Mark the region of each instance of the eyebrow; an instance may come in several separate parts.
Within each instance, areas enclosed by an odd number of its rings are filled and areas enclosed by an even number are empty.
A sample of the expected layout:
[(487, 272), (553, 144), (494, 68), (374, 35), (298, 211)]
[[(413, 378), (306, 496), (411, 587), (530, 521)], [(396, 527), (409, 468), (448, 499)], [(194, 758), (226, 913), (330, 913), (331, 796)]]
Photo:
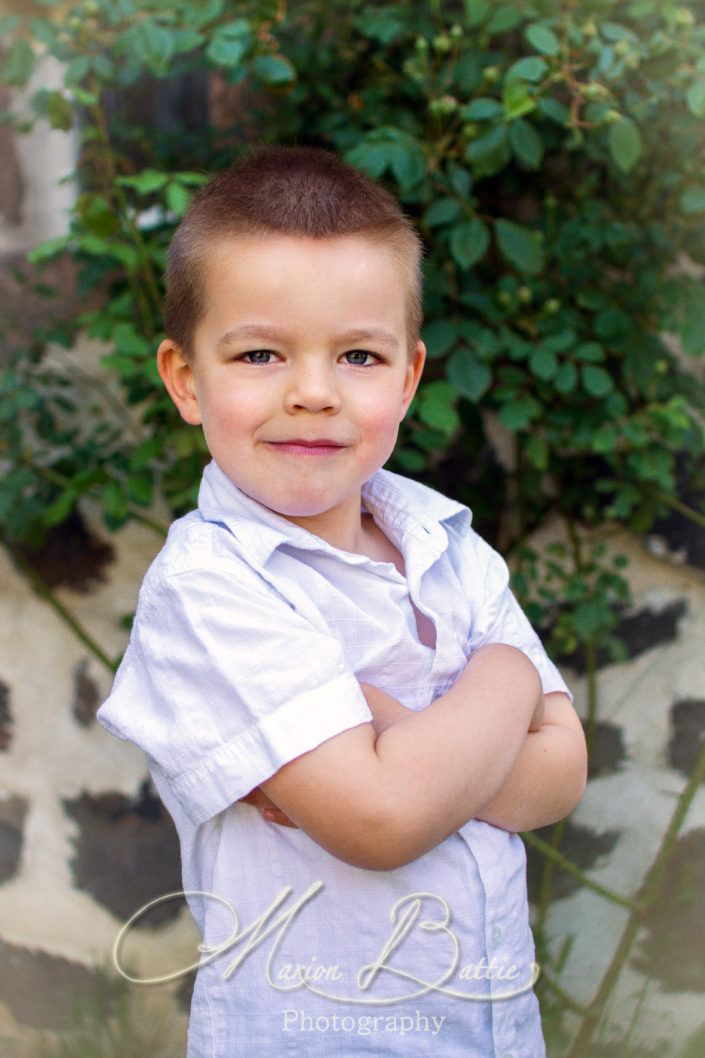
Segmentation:
[[(267, 340), (282, 341), (286, 339), (286, 331), (274, 325), (244, 324), (227, 331), (217, 342), (217, 348), (221, 349), (239, 340)], [(391, 349), (398, 349), (400, 344), (396, 337), (391, 333), (382, 328), (373, 327), (369, 328), (355, 329), (342, 333), (337, 337), (341, 343), (348, 344), (370, 342), (384, 345)]]

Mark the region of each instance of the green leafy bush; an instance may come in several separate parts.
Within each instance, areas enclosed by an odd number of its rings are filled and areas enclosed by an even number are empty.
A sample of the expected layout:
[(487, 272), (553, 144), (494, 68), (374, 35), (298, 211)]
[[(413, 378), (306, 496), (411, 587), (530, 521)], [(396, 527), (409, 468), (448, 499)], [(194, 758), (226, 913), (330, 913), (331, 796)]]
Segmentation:
[[(167, 241), (194, 188), (251, 140), (325, 144), (391, 187), (418, 225), (425, 242), (427, 371), (390, 466), (435, 482), (452, 463), (455, 491), (483, 512), (493, 504), (472, 455), (487, 452), (490, 424), (510, 437), (516, 457), (507, 488), (495, 490), (518, 540), (552, 511), (590, 527), (611, 519), (644, 533), (702, 466), (705, 396), (701, 368), (705, 339), (705, 288), (692, 267), (705, 264), (705, 184), (701, 156), (705, 95), (705, 4), (626, 0), (571, 3), (414, 0), (401, 5), (309, 0), (274, 2), (83, 0), (79, 3), (21, 5), (1, 22), (9, 43), (1, 75), (6, 84), (24, 87), (44, 52), (63, 63), (64, 86), (32, 94), (33, 112), (57, 129), (78, 128), (81, 144), (76, 202), (68, 235), (38, 247), (29, 257), (36, 264), (66, 252), (78, 263), (81, 288), (105, 290), (104, 305), (39, 337), (69, 346), (80, 330), (109, 344), (105, 361), (126, 410), (119, 414), (101, 392), (78, 408), (70, 374), (48, 366), (41, 340), (5, 368), (0, 379), (0, 417), (8, 427), (0, 515), (6, 537), (36, 541), (88, 494), (99, 499), (107, 526), (114, 529), (162, 496), (175, 514), (193, 505), (200, 468), (207, 457), (201, 438), (181, 425), (158, 383), (153, 356), (161, 326), (161, 278)], [(158, 128), (122, 117), (121, 103), (140, 84), (145, 97), (165, 83), (201, 76), (242, 94), (238, 115), (227, 128)]]

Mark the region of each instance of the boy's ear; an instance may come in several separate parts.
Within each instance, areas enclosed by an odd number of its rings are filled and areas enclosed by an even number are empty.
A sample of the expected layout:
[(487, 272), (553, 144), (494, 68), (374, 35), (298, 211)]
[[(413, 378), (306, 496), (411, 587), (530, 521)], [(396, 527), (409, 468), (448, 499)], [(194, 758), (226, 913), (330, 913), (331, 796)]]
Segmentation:
[(408, 363), (403, 395), (402, 414), (402, 420), (416, 392), (422, 373), (426, 357), (426, 348), (424, 343), (420, 339), (416, 345), (414, 352)]
[(194, 426), (202, 423), (193, 369), (184, 356), (179, 345), (167, 337), (160, 344), (157, 351), (157, 366), (160, 376), (183, 420)]

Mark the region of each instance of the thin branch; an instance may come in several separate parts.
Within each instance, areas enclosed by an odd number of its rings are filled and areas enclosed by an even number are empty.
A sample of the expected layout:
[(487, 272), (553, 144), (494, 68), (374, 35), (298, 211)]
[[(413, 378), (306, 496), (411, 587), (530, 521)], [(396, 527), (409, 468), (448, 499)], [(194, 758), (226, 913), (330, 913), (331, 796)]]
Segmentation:
[(86, 630), (61, 601), (56, 597), (43, 579), (24, 557), (5, 537), (0, 538), (14, 562), (36, 593), (51, 606), (61, 619), (73, 632), (79, 640), (105, 667), (112, 674), (116, 673), (117, 665), (103, 650), (97, 642)]

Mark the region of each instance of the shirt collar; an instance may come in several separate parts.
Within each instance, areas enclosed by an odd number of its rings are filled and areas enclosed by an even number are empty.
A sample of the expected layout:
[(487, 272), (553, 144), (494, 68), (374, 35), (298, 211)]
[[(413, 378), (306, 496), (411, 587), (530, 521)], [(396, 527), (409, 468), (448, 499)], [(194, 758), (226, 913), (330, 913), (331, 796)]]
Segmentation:
[[(224, 524), (237, 537), (260, 566), (264, 566), (275, 549), (282, 544), (307, 550), (328, 551), (353, 562), (368, 561), (366, 557), (342, 551), (305, 529), (287, 520), (249, 496), (232, 483), (213, 459), (204, 469), (198, 495), (198, 509), (204, 520)], [(404, 536), (410, 534), (439, 555), (447, 548), (448, 537), (441, 523), (456, 519), (461, 532), (467, 532), (473, 516), (467, 507), (420, 483), (380, 468), (362, 487), (363, 510), (368, 510), (394, 543), (400, 548)]]

